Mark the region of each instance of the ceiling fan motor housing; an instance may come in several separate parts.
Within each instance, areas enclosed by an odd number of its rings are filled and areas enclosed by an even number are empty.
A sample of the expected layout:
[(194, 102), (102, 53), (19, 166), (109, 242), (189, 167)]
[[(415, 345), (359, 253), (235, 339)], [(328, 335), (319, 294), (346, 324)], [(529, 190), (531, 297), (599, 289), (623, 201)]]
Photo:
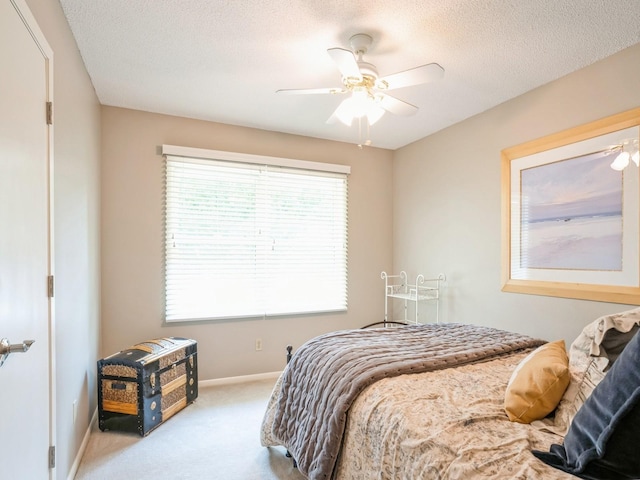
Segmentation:
[(358, 61), (358, 66), (360, 71), (363, 76), (367, 76), (373, 78), (374, 82), (377, 78), (378, 74), (376, 67), (372, 64), (367, 62), (362, 61)]
[(366, 53), (368, 48), (372, 43), (372, 37), (366, 34), (361, 33), (353, 35), (350, 39), (350, 43), (353, 51), (356, 55), (360, 55)]

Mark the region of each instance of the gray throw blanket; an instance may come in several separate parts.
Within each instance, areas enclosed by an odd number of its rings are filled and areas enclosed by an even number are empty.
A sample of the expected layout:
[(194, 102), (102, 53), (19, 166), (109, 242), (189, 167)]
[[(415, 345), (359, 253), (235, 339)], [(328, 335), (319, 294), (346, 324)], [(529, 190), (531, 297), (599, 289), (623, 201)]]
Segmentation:
[(428, 324), (402, 327), (338, 331), (316, 337), (299, 348), (283, 373), (282, 386), (275, 409), (273, 435), (296, 459), (299, 470), (311, 480), (331, 478), (341, 446), (348, 408), (365, 388), (378, 380), (403, 374), (423, 372), (483, 361), (513, 352), (542, 345), (546, 342), (515, 333), (480, 326), (457, 324)]

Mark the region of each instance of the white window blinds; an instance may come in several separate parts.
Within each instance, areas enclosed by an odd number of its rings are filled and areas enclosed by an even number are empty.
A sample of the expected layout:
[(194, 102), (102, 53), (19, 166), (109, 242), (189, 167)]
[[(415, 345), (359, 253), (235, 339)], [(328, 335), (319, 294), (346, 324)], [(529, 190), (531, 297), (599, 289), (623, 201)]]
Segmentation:
[[(206, 159), (172, 155), (170, 146), (163, 146), (166, 162), (165, 236), (166, 322), (191, 320), (291, 314), (347, 310), (347, 176), (345, 172), (332, 172), (295, 168), (296, 161), (285, 161), (295, 167), (252, 163), (258, 159), (274, 160), (267, 157), (246, 156), (250, 162)], [(224, 157), (226, 152), (210, 152), (211, 156)], [(306, 167), (312, 166), (310, 162), (299, 162)]]

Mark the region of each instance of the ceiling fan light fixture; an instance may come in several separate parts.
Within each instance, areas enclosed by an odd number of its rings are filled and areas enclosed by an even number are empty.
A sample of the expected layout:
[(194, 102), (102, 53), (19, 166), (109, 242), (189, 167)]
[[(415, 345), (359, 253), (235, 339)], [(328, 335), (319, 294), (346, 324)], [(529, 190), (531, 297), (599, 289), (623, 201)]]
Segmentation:
[(368, 121), (369, 125), (373, 125), (384, 115), (385, 111), (381, 106), (377, 98), (371, 95), (367, 89), (363, 87), (357, 87), (353, 89), (351, 97), (344, 100), (335, 111), (335, 115), (341, 122), (347, 126), (351, 126), (354, 118), (361, 118), (366, 117)]
[(639, 147), (640, 149), (639, 141), (637, 138), (629, 141), (627, 150), (629, 151), (631, 156), (631, 160), (636, 164), (636, 166), (640, 167), (640, 154)]
[(373, 125), (374, 124), (384, 115), (385, 111), (384, 109), (378, 106), (374, 106), (376, 107), (371, 108), (367, 114), (367, 117), (369, 125)]
[(618, 171), (621, 171), (627, 167), (631, 159), (635, 165), (640, 167), (640, 160), (639, 143), (638, 139), (628, 139), (623, 141), (612, 149), (613, 152), (618, 151), (620, 152), (611, 164), (611, 168)]
[(352, 114), (357, 117), (361, 117), (366, 115), (373, 105), (374, 101), (366, 88), (362, 87), (355, 87), (352, 92), (351, 99), (351, 104)]
[(337, 109), (335, 110), (334, 115), (338, 120), (346, 126), (350, 127), (352, 123), (354, 117), (353, 113), (352, 98), (350, 97), (341, 102)]
[(613, 170), (621, 171), (629, 165), (630, 154), (626, 151), (622, 151), (614, 160), (610, 165)]

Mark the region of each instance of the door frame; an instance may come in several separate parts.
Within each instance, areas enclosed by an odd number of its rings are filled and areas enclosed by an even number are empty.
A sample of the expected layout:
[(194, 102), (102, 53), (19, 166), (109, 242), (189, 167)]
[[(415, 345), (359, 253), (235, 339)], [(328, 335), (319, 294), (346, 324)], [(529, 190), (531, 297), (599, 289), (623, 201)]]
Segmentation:
[[(9, 0), (13, 6), (41, 52), (45, 62), (46, 74), (46, 90), (47, 102), (53, 105), (53, 51), (40, 28), (25, 0)], [(48, 428), (49, 436), (48, 440), (50, 447), (56, 445), (56, 384), (55, 341), (56, 326), (55, 321), (55, 305), (53, 291), (49, 297), (48, 308), (48, 381), (49, 389), (48, 410), (49, 423)], [(54, 135), (53, 120), (47, 124), (47, 191), (48, 205), (47, 209), (48, 253), (48, 275), (51, 279), (54, 274)], [(49, 469), (49, 480), (56, 480), (56, 467)], [(43, 106), (43, 117), (47, 118), (46, 106)], [(43, 289), (48, 287), (45, 282), (48, 279), (43, 279)]]

